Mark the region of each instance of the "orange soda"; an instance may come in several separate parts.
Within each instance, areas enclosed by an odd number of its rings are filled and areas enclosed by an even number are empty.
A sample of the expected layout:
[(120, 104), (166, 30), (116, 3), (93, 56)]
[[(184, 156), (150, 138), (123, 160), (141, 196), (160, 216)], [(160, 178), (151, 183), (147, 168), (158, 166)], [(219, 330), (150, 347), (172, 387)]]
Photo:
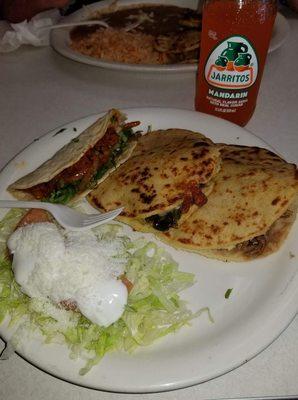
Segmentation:
[(199, 65), (198, 69), (195, 105), (196, 110), (223, 118), (242, 126), (246, 125), (252, 116), (255, 108), (260, 85), (277, 10), (277, 2), (273, 0), (205, 0), (203, 7), (203, 14), (202, 35)]

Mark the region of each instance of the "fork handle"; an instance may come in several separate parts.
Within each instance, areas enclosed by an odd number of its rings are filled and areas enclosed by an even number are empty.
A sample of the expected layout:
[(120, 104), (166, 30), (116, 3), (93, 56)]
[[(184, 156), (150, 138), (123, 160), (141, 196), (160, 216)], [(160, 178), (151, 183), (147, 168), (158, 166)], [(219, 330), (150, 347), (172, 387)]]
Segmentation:
[(98, 25), (107, 28), (110, 26), (108, 24), (102, 21), (98, 21), (94, 20), (94, 21), (91, 20), (89, 21), (72, 22), (68, 23), (61, 23), (50, 26), (46, 26), (41, 28), (42, 29), (48, 29), (50, 30), (63, 28), (67, 27), (78, 26), (82, 26), (87, 25), (85, 26), (92, 25)]
[(4, 200), (0, 200), (0, 208), (32, 208), (45, 209), (47, 210), (48, 208), (46, 203), (31, 201), (24, 201)]

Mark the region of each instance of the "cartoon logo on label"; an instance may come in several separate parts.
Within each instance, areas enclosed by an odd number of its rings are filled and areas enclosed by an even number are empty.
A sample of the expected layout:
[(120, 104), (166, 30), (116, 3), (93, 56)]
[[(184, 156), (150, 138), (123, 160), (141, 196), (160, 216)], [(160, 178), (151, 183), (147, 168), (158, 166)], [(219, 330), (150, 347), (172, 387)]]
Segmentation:
[(213, 50), (208, 59), (205, 66), (205, 77), (208, 83), (213, 86), (226, 89), (241, 89), (250, 87), (256, 80), (258, 72), (258, 63), (256, 54), (253, 47), (245, 37), (237, 36), (232, 36), (223, 41)]

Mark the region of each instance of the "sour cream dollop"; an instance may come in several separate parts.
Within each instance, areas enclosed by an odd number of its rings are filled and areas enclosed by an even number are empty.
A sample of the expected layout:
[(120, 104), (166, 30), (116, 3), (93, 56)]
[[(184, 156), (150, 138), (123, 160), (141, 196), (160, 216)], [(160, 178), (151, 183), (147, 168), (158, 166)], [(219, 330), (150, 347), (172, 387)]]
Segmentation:
[(13, 262), (12, 266), (16, 280), (24, 293), (33, 298), (49, 299), (57, 304), (66, 300), (75, 303), (82, 314), (91, 321), (101, 326), (108, 326), (120, 318), (127, 303), (127, 288), (118, 277), (123, 274), (126, 261), (117, 257), (117, 246), (110, 242), (99, 240), (92, 230), (79, 232), (62, 230), (52, 223), (45, 222), (28, 225), (17, 229), (10, 237), (8, 241), (8, 247), (13, 256)]

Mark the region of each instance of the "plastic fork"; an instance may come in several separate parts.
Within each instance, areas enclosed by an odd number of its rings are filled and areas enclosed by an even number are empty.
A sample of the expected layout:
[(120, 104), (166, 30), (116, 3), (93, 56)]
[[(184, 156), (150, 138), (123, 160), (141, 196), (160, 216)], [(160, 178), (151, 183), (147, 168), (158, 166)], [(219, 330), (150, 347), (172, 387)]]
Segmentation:
[(31, 201), (22, 201), (0, 200), (0, 208), (20, 208), (33, 209), (31, 208), (43, 209), (51, 213), (60, 225), (66, 229), (72, 230), (76, 230), (89, 229), (96, 226), (109, 222), (120, 214), (124, 207), (118, 208), (112, 211), (104, 213), (90, 214), (85, 214), (77, 211), (67, 206), (58, 204), (54, 204), (45, 202)]
[(109, 25), (103, 21), (97, 20), (90, 20), (88, 21), (77, 21), (66, 23), (59, 23), (54, 25), (44, 26), (39, 28), (42, 29), (47, 30), (45, 29), (51, 30), (64, 28), (77, 26), (81, 26), (98, 25), (108, 29)]

